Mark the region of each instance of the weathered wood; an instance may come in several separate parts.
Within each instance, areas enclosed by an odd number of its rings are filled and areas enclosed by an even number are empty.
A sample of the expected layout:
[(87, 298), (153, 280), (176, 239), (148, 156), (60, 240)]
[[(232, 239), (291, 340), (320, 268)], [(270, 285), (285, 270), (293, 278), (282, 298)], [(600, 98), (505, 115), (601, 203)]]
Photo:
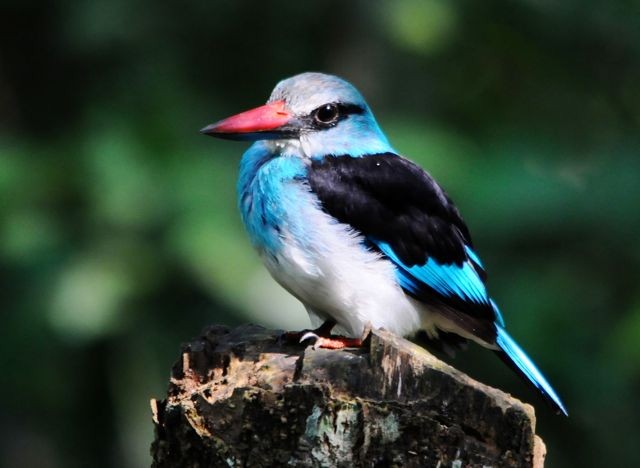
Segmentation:
[(167, 398), (162, 401), (152, 400), (156, 436), (152, 446), (153, 467), (206, 467), (331, 466), (512, 467), (543, 467), (545, 448), (541, 439), (535, 435), (535, 417), (533, 408), (496, 389), (483, 385), (444, 363), (422, 348), (384, 331), (374, 331), (363, 349), (328, 350), (279, 343), (278, 332), (251, 325), (231, 330), (217, 326), (207, 329), (202, 336), (185, 346), (181, 358), (173, 368)]

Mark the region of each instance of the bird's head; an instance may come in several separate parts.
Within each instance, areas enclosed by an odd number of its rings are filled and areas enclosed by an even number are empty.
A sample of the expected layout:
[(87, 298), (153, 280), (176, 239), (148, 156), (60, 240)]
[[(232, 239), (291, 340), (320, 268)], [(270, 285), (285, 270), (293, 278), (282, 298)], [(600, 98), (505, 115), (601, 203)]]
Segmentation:
[(348, 154), (354, 156), (392, 151), (387, 139), (380, 129), (366, 102), (358, 90), (345, 80), (332, 75), (308, 72), (294, 76), (278, 83), (265, 105), (243, 112), (210, 125), (200, 131), (205, 134), (220, 138), (253, 141), (264, 140), (265, 144), (273, 146), (274, 152), (295, 154), (311, 158), (329, 155), (341, 155)]

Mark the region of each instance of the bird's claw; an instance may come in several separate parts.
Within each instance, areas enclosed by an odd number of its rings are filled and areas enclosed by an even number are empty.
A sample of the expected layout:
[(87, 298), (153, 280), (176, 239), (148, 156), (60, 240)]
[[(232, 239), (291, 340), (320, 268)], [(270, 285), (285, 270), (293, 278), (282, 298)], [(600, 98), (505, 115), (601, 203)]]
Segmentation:
[(332, 335), (329, 337), (322, 337), (312, 333), (306, 333), (301, 342), (307, 339), (314, 339), (315, 341), (312, 345), (312, 349), (334, 349), (334, 350), (346, 348), (358, 348), (363, 346), (363, 340), (359, 338), (354, 338), (342, 336)]
[(371, 329), (370, 323), (367, 324), (362, 338), (354, 338), (336, 335), (331, 335), (331, 330), (335, 325), (334, 321), (328, 320), (315, 330), (305, 330), (298, 332), (286, 332), (279, 338), (294, 344), (296, 341), (300, 344), (311, 340), (313, 349), (339, 349), (355, 347), (361, 347), (369, 334)]
[(308, 340), (312, 340), (316, 341), (320, 340), (320, 336), (317, 334), (311, 331), (310, 331), (303, 334), (298, 343), (302, 343)]

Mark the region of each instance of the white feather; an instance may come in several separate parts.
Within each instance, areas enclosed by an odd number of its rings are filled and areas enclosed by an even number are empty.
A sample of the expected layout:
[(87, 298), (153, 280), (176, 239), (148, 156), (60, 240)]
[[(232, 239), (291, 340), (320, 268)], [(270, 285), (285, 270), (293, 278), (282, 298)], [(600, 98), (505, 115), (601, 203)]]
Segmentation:
[[(432, 333), (436, 333), (429, 313), (424, 305), (407, 297), (396, 281), (394, 264), (375, 253), (364, 249), (361, 243), (361, 237), (347, 225), (338, 223), (335, 219), (320, 210), (310, 193), (301, 186), (300, 197), (309, 197), (298, 204), (303, 212), (289, 218), (282, 233), (284, 247), (276, 254), (262, 254), (263, 261), (275, 280), (296, 297), (305, 305), (313, 322), (317, 323), (328, 318), (333, 318), (345, 332), (353, 336), (360, 337), (369, 322), (375, 328), (384, 328), (402, 336), (410, 335), (422, 327)], [(296, 220), (305, 226), (295, 225)], [(300, 236), (301, 230), (306, 235)]]

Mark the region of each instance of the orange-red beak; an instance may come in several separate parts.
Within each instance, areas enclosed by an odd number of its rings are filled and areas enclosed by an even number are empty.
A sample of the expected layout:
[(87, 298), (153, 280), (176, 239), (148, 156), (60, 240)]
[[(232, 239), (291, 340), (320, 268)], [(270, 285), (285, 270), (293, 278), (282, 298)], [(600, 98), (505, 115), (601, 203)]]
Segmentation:
[(239, 140), (255, 140), (281, 138), (289, 136), (293, 133), (293, 127), (287, 125), (292, 121), (293, 117), (291, 113), (286, 110), (284, 101), (277, 101), (235, 115), (210, 125), (202, 129), (200, 133), (220, 138)]

